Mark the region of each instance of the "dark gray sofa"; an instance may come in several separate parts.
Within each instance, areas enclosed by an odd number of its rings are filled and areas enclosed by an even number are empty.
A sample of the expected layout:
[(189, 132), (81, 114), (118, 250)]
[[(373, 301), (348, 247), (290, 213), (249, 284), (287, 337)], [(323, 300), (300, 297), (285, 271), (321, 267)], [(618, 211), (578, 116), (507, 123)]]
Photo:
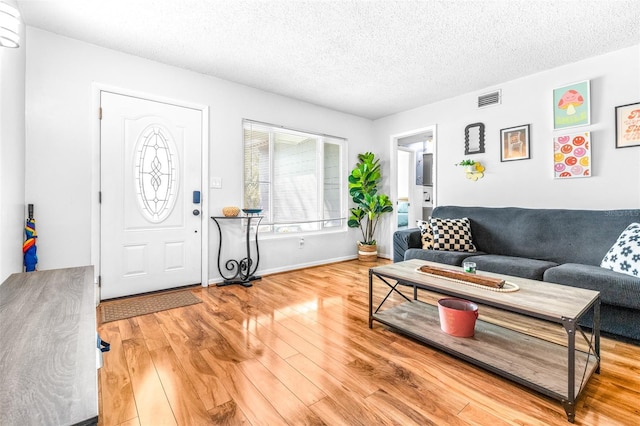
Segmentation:
[[(443, 218), (469, 218), (474, 243), (478, 251), (474, 253), (431, 250), (423, 250), (419, 228), (396, 231), (393, 238), (394, 262), (416, 258), (458, 266), (465, 260), (476, 262), (478, 270), (505, 274), (595, 290), (601, 292), (601, 331), (640, 341), (640, 278), (599, 267), (604, 256), (629, 224), (640, 221), (640, 210), (587, 210), (500, 208), (440, 206), (433, 210), (432, 216)], [(585, 324), (591, 319), (585, 318)]]

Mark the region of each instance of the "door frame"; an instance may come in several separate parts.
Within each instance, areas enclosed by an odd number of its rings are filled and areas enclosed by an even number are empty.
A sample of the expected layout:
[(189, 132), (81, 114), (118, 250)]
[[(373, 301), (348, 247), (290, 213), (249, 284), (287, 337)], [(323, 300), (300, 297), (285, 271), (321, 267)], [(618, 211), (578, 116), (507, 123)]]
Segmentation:
[[(402, 151), (408, 153), (410, 157), (410, 163), (414, 167), (410, 167), (408, 179), (409, 181), (408, 200), (409, 204), (408, 217), (408, 223), (415, 223), (415, 212), (412, 204), (416, 202), (414, 195), (413, 187), (415, 185), (416, 175), (416, 169), (415, 165), (417, 160), (416, 156), (416, 152), (410, 149), (395, 145), (397, 146), (396, 155), (396, 164), (398, 157), (398, 151)], [(398, 215), (399, 195), (397, 191), (399, 182), (398, 177), (398, 164), (395, 171), (396, 179), (396, 208), (394, 209), (395, 223), (395, 229), (398, 229), (397, 223), (398, 223), (397, 217)], [(413, 182), (413, 186), (411, 184)]]
[[(429, 131), (433, 131), (433, 153), (434, 157), (433, 170), (433, 191), (432, 198), (434, 207), (436, 206), (437, 182), (437, 124), (432, 124), (424, 127), (390, 135), (390, 197), (397, 206), (397, 189), (398, 179), (397, 162), (398, 140), (404, 138), (420, 134)], [(388, 238), (392, 259), (393, 257), (393, 237), (394, 233), (397, 229), (397, 213), (395, 208), (389, 232)], [(420, 198), (419, 203), (422, 210), (423, 199)], [(414, 203), (417, 201), (410, 197), (410, 203)], [(413, 175), (415, 178), (415, 169)]]
[(139, 98), (200, 111), (202, 120), (201, 149), (201, 198), (200, 202), (201, 218), (201, 287), (208, 287), (209, 263), (208, 259), (209, 243), (209, 224), (208, 220), (209, 202), (208, 198), (209, 152), (209, 107), (205, 105), (187, 102), (138, 91), (122, 88), (100, 83), (92, 83), (92, 127), (93, 135), (92, 139), (91, 182), (91, 262), (94, 267), (94, 282), (96, 286), (96, 305), (101, 301), (99, 276), (101, 269), (101, 225), (99, 192), (101, 187), (100, 182), (101, 172), (100, 127), (100, 118), (99, 114), (101, 103), (101, 92), (109, 92), (119, 95)]

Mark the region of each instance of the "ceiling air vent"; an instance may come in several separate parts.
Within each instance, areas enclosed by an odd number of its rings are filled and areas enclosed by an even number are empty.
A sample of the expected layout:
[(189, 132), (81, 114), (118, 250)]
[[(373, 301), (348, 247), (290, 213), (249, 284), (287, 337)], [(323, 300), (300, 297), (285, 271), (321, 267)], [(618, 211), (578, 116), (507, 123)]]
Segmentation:
[(497, 90), (497, 91), (485, 94), (478, 96), (478, 108), (483, 108), (488, 106), (497, 105), (501, 103), (501, 90)]

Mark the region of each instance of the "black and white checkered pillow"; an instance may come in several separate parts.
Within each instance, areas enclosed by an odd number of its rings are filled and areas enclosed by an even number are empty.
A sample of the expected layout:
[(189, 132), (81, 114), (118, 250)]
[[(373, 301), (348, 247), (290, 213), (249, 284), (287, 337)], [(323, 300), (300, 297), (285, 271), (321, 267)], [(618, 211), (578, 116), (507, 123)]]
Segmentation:
[(473, 243), (472, 238), (470, 223), (468, 218), (454, 219), (431, 218), (430, 220), (434, 241), (434, 250), (455, 251), (476, 252), (476, 248)]
[(634, 276), (640, 277), (640, 223), (632, 223), (621, 233), (616, 242), (606, 254), (603, 259), (600, 266), (614, 271)]
[(418, 220), (416, 222), (418, 227), (420, 228), (422, 244), (423, 249), (433, 250), (434, 246), (433, 234), (430, 222), (431, 216), (426, 220), (428, 221)]

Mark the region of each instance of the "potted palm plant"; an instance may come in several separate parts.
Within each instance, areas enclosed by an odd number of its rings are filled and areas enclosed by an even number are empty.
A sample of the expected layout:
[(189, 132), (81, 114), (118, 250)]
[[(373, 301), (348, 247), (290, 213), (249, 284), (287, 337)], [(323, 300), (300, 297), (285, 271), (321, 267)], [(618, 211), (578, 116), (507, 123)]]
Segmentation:
[(363, 240), (358, 241), (358, 258), (363, 261), (375, 261), (377, 257), (377, 244), (375, 238), (376, 228), (382, 215), (393, 211), (392, 202), (386, 194), (379, 194), (377, 186), (381, 179), (380, 165), (374, 154), (370, 152), (358, 155), (358, 162), (349, 176), (349, 192), (356, 207), (350, 209), (350, 215), (347, 226), (354, 228), (360, 228)]

